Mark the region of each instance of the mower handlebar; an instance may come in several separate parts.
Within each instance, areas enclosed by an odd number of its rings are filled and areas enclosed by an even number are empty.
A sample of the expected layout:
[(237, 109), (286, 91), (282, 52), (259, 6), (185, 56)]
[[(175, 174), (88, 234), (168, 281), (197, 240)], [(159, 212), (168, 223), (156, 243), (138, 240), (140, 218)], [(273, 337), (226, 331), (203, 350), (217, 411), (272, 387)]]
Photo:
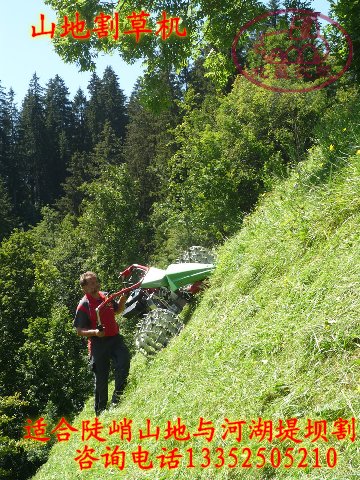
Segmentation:
[(131, 275), (131, 274), (134, 269), (138, 269), (144, 271), (145, 273), (148, 271), (149, 267), (137, 264), (133, 264), (127, 268), (122, 272), (120, 272), (119, 277), (124, 278), (126, 278)]
[[(140, 281), (128, 287), (121, 289), (121, 290), (110, 295), (95, 309), (98, 324), (101, 325), (100, 311), (111, 301), (115, 298), (119, 296), (123, 295), (137, 288), (141, 285), (143, 278)], [(133, 264), (126, 269), (122, 272), (118, 275), (125, 278), (130, 275), (134, 269), (138, 269), (143, 271), (145, 275), (149, 269), (149, 267), (144, 266), (136, 264)]]

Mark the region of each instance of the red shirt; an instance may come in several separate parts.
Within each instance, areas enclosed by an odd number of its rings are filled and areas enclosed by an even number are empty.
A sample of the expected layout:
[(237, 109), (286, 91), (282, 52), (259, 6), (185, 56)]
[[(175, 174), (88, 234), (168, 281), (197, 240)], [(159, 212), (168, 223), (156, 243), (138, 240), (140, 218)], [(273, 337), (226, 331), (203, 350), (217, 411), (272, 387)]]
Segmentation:
[[(95, 309), (107, 298), (103, 292), (99, 292), (100, 298), (96, 299), (89, 294), (86, 294), (81, 300), (78, 305), (74, 324), (75, 327), (94, 329), (97, 327), (97, 318)], [(100, 320), (104, 328), (104, 332), (106, 337), (118, 335), (119, 331), (119, 327), (115, 319), (114, 305), (113, 302), (109, 302), (100, 312)]]

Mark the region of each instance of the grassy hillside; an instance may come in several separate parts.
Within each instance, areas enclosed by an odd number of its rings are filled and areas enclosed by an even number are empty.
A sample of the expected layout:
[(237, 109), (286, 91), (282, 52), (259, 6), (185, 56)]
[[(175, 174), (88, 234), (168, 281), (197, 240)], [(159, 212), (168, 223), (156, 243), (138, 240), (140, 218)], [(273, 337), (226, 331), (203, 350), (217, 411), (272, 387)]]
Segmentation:
[[(263, 197), (256, 211), (248, 217), (241, 231), (221, 249), (217, 269), (198, 307), (183, 332), (151, 362), (139, 355), (133, 359), (129, 384), (124, 399), (116, 410), (108, 411), (101, 416), (103, 442), (93, 439), (81, 441), (81, 421), (93, 420), (92, 398), (72, 425), (80, 429), (69, 441), (56, 444), (48, 461), (34, 478), (38, 480), (71, 480), (79, 478), (94, 480), (113, 478), (128, 480), (177, 478), (183, 480), (300, 478), (348, 480), (360, 477), (360, 441), (350, 441), (351, 432), (346, 431), (346, 438), (339, 441), (334, 433), (337, 419), (359, 417), (360, 369), (360, 156), (355, 154), (347, 160), (330, 162), (319, 148), (315, 148), (290, 179), (278, 185), (274, 192)], [(179, 417), (191, 434), (198, 431), (200, 416), (215, 427), (215, 435), (211, 443), (203, 436), (191, 436), (190, 440), (176, 441), (173, 436), (165, 440), (168, 422), (176, 424)], [(113, 450), (116, 445), (127, 453), (125, 470), (104, 466), (107, 445)], [(302, 443), (275, 437), (280, 434), (278, 421), (297, 418), (300, 431), (296, 436)], [(158, 468), (159, 460), (155, 457), (177, 448), (184, 457), (178, 469)], [(273, 439), (249, 438), (250, 428), (260, 419), (273, 422)], [(119, 433), (108, 435), (109, 425), (125, 418), (132, 419), (132, 441), (120, 439)], [(93, 456), (100, 459), (89, 469), (81, 471), (75, 459), (85, 445), (94, 449)], [(131, 453), (138, 449), (138, 445), (147, 450), (154, 465), (153, 469), (143, 470), (134, 464)], [(322, 439), (314, 442), (307, 425), (307, 419), (327, 421), (326, 442)], [(244, 420), (242, 442), (237, 442), (236, 433), (229, 433), (224, 440), (226, 418), (230, 421)], [(160, 438), (139, 439), (139, 428), (146, 432), (146, 419), (151, 419), (151, 428), (160, 427)], [(337, 466), (333, 469), (326, 467), (326, 452), (330, 449), (337, 449)], [(242, 467), (248, 452), (245, 447), (252, 450), (251, 468)], [(297, 467), (305, 451), (298, 448), (308, 449), (307, 467)], [(272, 468), (270, 456), (272, 448), (272, 460), (275, 465), (279, 452), (284, 455), (279, 468)], [(210, 448), (210, 467), (204, 467), (208, 462), (204, 448)], [(320, 468), (313, 468), (318, 447)], [(222, 463), (220, 447), (224, 450), (225, 466), (215, 468)], [(255, 468), (263, 462), (260, 454), (265, 451), (265, 467)], [(188, 468), (191, 447), (194, 467)], [(295, 459), (292, 467), (284, 468), (291, 460), (291, 454)], [(334, 450), (329, 451), (328, 460), (331, 465)]]

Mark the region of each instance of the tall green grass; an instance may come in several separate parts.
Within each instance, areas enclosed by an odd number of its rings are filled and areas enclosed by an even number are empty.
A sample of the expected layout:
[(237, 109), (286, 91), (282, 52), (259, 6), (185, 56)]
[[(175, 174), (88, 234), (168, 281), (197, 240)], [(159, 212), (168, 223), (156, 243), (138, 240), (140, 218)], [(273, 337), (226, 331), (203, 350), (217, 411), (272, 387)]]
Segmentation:
[[(56, 444), (47, 463), (36, 473), (35, 480), (71, 480), (81, 478), (92, 480), (115, 478), (127, 480), (152, 479), (206, 480), (219, 479), (317, 479), (349, 480), (360, 477), (360, 458), (359, 439), (338, 441), (332, 433), (334, 420), (359, 417), (360, 365), (360, 156), (355, 154), (340, 162), (317, 146), (309, 154), (308, 160), (299, 166), (289, 179), (277, 185), (273, 193), (264, 195), (255, 212), (247, 218), (241, 231), (220, 250), (217, 268), (194, 314), (181, 334), (164, 350), (151, 361), (137, 354), (133, 360), (126, 394), (117, 408), (100, 416), (106, 441), (81, 441), (81, 432), (73, 434), (70, 441)], [(248, 440), (249, 428), (244, 426), (243, 441), (237, 442), (234, 434), (222, 439), (224, 419), (243, 420), (250, 424), (259, 418), (273, 421), (275, 429), (280, 419), (297, 418), (302, 432), (308, 419), (328, 421), (328, 442), (305, 439), (299, 446), (291, 441)], [(155, 467), (159, 464), (156, 456), (177, 447), (184, 458), (179, 468), (142, 470), (132, 462), (130, 453), (137, 450), (139, 444), (148, 451)], [(216, 432), (211, 444), (199, 436), (186, 441), (164, 440), (167, 421), (176, 423), (178, 416), (191, 433), (196, 433), (200, 417), (213, 422)], [(296, 452), (294, 468), (273, 468), (269, 461), (270, 450), (275, 447), (284, 453), (287, 448), (308, 448), (308, 467), (296, 468), (301, 456)], [(108, 452), (105, 447), (117, 445), (128, 454), (125, 469), (105, 468), (103, 454)], [(125, 417), (132, 419), (133, 441), (121, 440), (118, 434), (108, 436), (108, 425)], [(95, 449), (96, 461), (91, 469), (81, 471), (74, 458), (85, 444)], [(245, 460), (244, 446), (253, 450), (252, 468), (227, 467), (233, 460), (227, 455), (232, 447), (238, 447), (239, 465)], [(144, 429), (148, 418), (160, 428), (160, 439), (138, 440), (138, 430)], [(83, 420), (93, 420), (92, 398), (72, 424), (79, 429)], [(325, 466), (325, 451), (332, 447), (338, 451), (338, 461), (334, 470)], [(201, 449), (206, 447), (211, 450), (211, 466), (202, 469)], [(266, 448), (266, 466), (260, 469), (254, 466), (261, 461), (255, 455), (260, 446)], [(225, 466), (216, 469), (217, 456), (219, 446), (225, 451)], [(315, 447), (319, 447), (321, 468), (313, 468)], [(187, 468), (189, 448), (193, 448), (195, 468)]]

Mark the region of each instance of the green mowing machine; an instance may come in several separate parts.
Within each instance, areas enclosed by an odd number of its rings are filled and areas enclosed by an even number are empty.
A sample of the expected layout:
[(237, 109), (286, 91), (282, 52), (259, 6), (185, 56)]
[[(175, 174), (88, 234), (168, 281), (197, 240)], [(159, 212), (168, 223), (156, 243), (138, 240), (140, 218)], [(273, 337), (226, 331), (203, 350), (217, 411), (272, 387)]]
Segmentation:
[(184, 326), (178, 315), (182, 310), (203, 287), (203, 281), (210, 276), (214, 268), (214, 255), (205, 248), (198, 246), (193, 246), (175, 263), (170, 265), (165, 269), (134, 264), (125, 269), (119, 276), (124, 286), (120, 291), (112, 294), (98, 307), (97, 312), (99, 324), (101, 319), (99, 313), (104, 306), (118, 296), (129, 293), (124, 309), (123, 316), (128, 319), (134, 318), (139, 320), (135, 342), (137, 350), (147, 356), (155, 354), (167, 345), (171, 338), (179, 333)]

